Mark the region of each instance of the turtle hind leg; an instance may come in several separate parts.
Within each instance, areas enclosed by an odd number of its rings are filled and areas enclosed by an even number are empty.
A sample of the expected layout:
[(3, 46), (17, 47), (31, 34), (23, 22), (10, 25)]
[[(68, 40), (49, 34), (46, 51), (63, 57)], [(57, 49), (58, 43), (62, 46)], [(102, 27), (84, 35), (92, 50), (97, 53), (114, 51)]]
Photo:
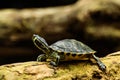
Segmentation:
[(44, 54), (42, 54), (37, 57), (37, 61), (42, 62), (42, 61), (46, 61), (46, 55)]
[(106, 71), (106, 66), (102, 63), (100, 59), (93, 54), (92, 55), (93, 59), (95, 60), (98, 65), (98, 66), (102, 71)]

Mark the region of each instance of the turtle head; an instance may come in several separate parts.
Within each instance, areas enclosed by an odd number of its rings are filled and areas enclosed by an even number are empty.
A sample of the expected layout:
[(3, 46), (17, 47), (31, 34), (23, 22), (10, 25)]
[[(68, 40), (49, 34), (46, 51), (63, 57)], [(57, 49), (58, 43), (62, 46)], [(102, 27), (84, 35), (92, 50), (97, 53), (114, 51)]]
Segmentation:
[(49, 47), (47, 43), (44, 38), (41, 37), (35, 34), (34, 33), (32, 39), (36, 47), (41, 50), (45, 53), (48, 53), (49, 51)]

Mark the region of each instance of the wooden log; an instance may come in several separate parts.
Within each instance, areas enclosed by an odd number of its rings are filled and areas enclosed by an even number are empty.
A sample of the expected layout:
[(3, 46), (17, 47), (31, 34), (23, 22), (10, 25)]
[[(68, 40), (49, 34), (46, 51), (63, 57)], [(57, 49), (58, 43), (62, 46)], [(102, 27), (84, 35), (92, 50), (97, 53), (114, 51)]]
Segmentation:
[(120, 78), (120, 51), (111, 54), (103, 58), (101, 58), (102, 62), (107, 66), (106, 72), (102, 72), (96, 65), (92, 64), (88, 61), (79, 61), (65, 62), (61, 62), (58, 67), (54, 67), (48, 64), (50, 63), (46, 62), (37, 62), (33, 61), (21, 63), (16, 63), (4, 65), (0, 66), (0, 80), (119, 80)]

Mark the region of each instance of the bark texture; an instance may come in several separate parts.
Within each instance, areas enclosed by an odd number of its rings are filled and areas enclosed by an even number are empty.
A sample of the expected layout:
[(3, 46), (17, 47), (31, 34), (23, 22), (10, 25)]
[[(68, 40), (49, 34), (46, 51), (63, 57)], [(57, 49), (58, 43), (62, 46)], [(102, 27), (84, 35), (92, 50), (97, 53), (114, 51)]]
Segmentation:
[(0, 80), (119, 80), (120, 78), (120, 51), (111, 54), (103, 58), (101, 58), (102, 62), (107, 66), (107, 68), (106, 72), (101, 72), (103, 71), (99, 70), (97, 66), (90, 63), (91, 62), (85, 61), (79, 61), (65, 62), (61, 62), (58, 67), (54, 67), (50, 65), (46, 62), (37, 62), (33, 61), (21, 63), (17, 63), (4, 65), (0, 66)]
[[(111, 52), (120, 50), (120, 26), (119, 28), (120, 22), (120, 1), (118, 0), (88, 0), (90, 1), (82, 0), (78, 0), (78, 2), (77, 3), (66, 6), (58, 7), (45, 8), (29, 9), (10, 9), (0, 10), (0, 51), (1, 49), (0, 56), (1, 56), (0, 61), (0, 65), (2, 60), (3, 61), (10, 61), (9, 58), (14, 58), (18, 59), (18, 57), (22, 56), (21, 60), (22, 58), (25, 62), (26, 58), (25, 56), (31, 56), (36, 58), (36, 48), (34, 51), (33, 47), (33, 43), (31, 39), (33, 34), (38, 34), (43, 37), (44, 37), (47, 42), (51, 44), (52, 43), (58, 40), (68, 38), (73, 38), (79, 40), (83, 42), (83, 40), (85, 44), (89, 43), (92, 45), (88, 45), (100, 53), (100, 54), (97, 55), (103, 56), (110, 53)], [(85, 77), (89, 75), (89, 73), (93, 74), (100, 76), (104, 75), (100, 72), (90, 71), (90, 70), (98, 67), (91, 68), (91, 64), (88, 63), (89, 69), (85, 68), (89, 71), (88, 72), (84, 71), (81, 73), (77, 68), (76, 71), (78, 70), (79, 75), (76, 75), (73, 71), (72, 75), (69, 75), (68, 78), (73, 78), (73, 80), (78, 78), (82, 79), (83, 78), (92, 78), (92, 74), (91, 77)], [(107, 78), (106, 79), (110, 77), (110, 78), (115, 79), (114, 75), (116, 76), (119, 74), (113, 71), (118, 68), (115, 67), (115, 66), (119, 61), (119, 58), (116, 57), (118, 56), (112, 56), (114, 57), (110, 57), (110, 61), (107, 56), (107, 62), (104, 63), (106, 64), (110, 62), (112, 67), (113, 65), (113, 69), (109, 68), (108, 69), (108, 73), (112, 75), (113, 76), (111, 76), (107, 74)], [(79, 64), (74, 66), (74, 64), (72, 65), (68, 63), (67, 67), (64, 67), (60, 66), (60, 70), (65, 68), (65, 70), (61, 70), (56, 73), (60, 73), (60, 76), (65, 75), (62, 79), (64, 78), (67, 79), (66, 76), (75, 66), (82, 66), (87, 64), (85, 63)], [(32, 67), (31, 62), (29, 63), (20, 63), (21, 67), (25, 68), (21, 66), (25, 64), (30, 64)], [(118, 62), (112, 63), (111, 62), (111, 61), (115, 59), (117, 59)], [(81, 75), (85, 72), (85, 73), (86, 74), (81, 77), (78, 76)], [(4, 74), (3, 76), (2, 74), (1, 79), (3, 78), (4, 80)], [(4, 67), (5, 69), (9, 69), (9, 67)], [(62, 73), (62, 71), (66, 71), (66, 73)], [(78, 68), (83, 70), (83, 67), (81, 68), (82, 67)], [(19, 75), (19, 70), (18, 73), (14, 73), (18, 75)], [(13, 62), (18, 62), (15, 60), (13, 60)], [(106, 61), (103, 58), (103, 62)], [(40, 63), (38, 63), (42, 65), (44, 64)], [(73, 66), (73, 67), (69, 67), (69, 66)], [(11, 73), (10, 71), (11, 75), (14, 75)], [(32, 75), (30, 74), (30, 76), (34, 76)], [(55, 77), (54, 75), (53, 80)], [(38, 53), (40, 53), (39, 50)], [(26, 76), (26, 74), (23, 75)], [(38, 78), (40, 78), (39, 75)]]

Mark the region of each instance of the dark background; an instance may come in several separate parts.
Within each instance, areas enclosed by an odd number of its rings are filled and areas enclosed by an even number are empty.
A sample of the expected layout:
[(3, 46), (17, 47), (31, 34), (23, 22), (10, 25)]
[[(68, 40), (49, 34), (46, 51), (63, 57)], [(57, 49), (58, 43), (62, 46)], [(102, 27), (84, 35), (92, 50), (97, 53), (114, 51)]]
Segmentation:
[(1, 0), (0, 3), (0, 7), (1, 9), (6, 8), (20, 8), (18, 9), (25, 8), (31, 8), (44, 7), (58, 6), (59, 6), (71, 4), (76, 2), (78, 0), (8, 0), (10, 1), (5, 0)]

